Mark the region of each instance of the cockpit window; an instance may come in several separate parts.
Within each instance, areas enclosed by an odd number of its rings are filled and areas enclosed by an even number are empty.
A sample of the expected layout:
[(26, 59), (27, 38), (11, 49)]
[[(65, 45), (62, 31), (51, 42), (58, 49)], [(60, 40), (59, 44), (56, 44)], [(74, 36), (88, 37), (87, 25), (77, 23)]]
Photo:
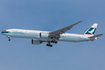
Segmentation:
[(5, 30), (1, 33), (10, 33), (10, 32)]

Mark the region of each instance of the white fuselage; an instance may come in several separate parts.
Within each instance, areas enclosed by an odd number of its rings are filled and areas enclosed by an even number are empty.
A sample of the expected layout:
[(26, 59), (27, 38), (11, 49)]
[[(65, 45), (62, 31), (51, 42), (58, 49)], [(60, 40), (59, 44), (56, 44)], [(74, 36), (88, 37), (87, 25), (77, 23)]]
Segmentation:
[[(42, 41), (46, 41), (44, 42), (49, 41), (53, 40), (50, 38), (48, 38), (49, 32), (50, 31), (42, 31), (32, 30), (18, 29), (8, 29), (4, 31), (1, 33), (7, 36), (7, 37), (11, 37), (24, 38), (34, 39)], [(59, 40), (57, 41), (62, 41), (75, 42), (89, 41), (92, 41), (96, 39), (91, 39), (87, 37), (91, 36), (93, 35), (87, 35), (75, 34), (67, 33), (63, 33), (65, 34), (61, 34)], [(42, 35), (44, 36), (40, 37), (40, 33), (44, 34)]]

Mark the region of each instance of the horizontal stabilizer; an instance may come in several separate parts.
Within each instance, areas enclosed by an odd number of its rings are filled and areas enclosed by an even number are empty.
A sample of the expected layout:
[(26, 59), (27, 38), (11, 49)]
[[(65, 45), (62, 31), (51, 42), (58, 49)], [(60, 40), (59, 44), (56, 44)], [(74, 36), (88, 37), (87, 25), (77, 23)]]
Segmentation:
[(103, 34), (97, 34), (99, 35), (95, 35), (88, 38), (93, 38), (98, 37), (102, 35), (105, 35)]

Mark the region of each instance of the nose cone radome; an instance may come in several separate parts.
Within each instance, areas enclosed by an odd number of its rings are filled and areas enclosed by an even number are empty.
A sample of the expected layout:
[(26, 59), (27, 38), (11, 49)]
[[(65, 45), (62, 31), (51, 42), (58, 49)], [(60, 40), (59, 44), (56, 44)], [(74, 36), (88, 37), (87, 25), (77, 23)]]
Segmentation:
[(3, 34), (4, 32), (5, 31), (0, 32)]

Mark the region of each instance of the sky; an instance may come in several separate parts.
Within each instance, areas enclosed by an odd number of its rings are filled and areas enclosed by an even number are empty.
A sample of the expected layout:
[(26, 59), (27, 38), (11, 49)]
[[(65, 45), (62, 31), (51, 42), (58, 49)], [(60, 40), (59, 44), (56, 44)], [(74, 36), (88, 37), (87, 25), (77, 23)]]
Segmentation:
[[(14, 28), (23, 29), (38, 30), (49, 31), (53, 31), (80, 21), (84, 21), (83, 22), (73, 27), (71, 30), (67, 31), (68, 33), (72, 33), (83, 34), (89, 27), (95, 23), (99, 24), (97, 29), (95, 35), (102, 33), (105, 34), (105, 0), (0, 0), (0, 32), (1, 32), (6, 29)], [(31, 39), (13, 38), (12, 37), (10, 42), (9, 42), (7, 37), (1, 34), (0, 35), (0, 70), (105, 70), (105, 35), (101, 36), (98, 40), (94, 41), (86, 42), (75, 43), (71, 42), (58, 42), (58, 44), (53, 44), (52, 48), (46, 46), (46, 42), (39, 45), (32, 45), (31, 43)]]

